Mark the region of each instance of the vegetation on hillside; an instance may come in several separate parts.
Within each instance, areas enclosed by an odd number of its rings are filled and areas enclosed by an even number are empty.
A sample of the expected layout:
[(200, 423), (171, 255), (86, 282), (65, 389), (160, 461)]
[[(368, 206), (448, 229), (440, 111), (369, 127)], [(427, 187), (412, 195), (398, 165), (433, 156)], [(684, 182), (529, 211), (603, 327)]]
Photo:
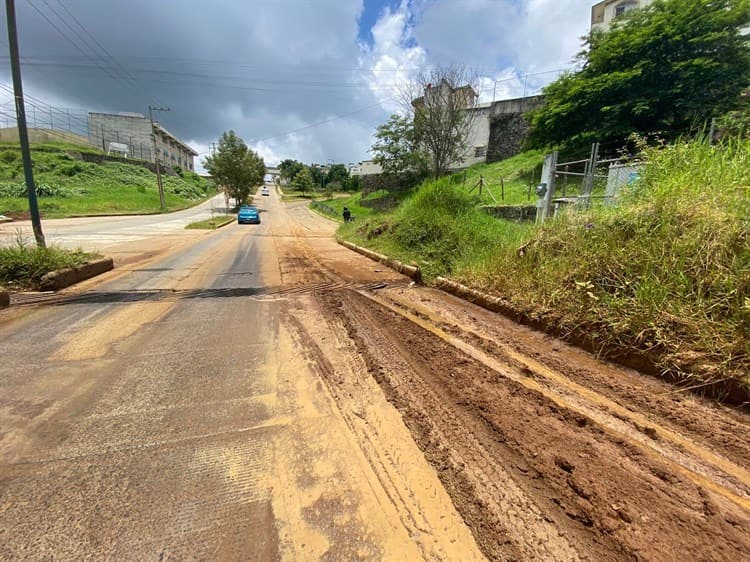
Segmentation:
[(544, 89), (545, 104), (532, 113), (531, 145), (536, 147), (560, 145), (579, 146), (592, 142), (621, 141), (633, 133), (659, 133), (662, 138), (673, 139), (691, 130), (707, 127), (713, 117), (717, 117), (738, 106), (740, 93), (749, 86), (750, 66), (750, 43), (741, 31), (750, 19), (750, 2), (743, 0), (657, 0), (647, 7), (629, 12), (616, 20), (608, 32), (594, 31), (588, 36), (584, 50), (578, 57), (579, 70), (564, 75)]
[(625, 191), (616, 206), (566, 212), (541, 227), (492, 219), (478, 208), (479, 198), (450, 178), (424, 184), (393, 213), (379, 214), (341, 227), (339, 235), (422, 266), (427, 279), (441, 274), (502, 296), (519, 309), (536, 317), (547, 317), (562, 331), (584, 330), (597, 343), (640, 352), (653, 351), (664, 371), (699, 377), (700, 384), (730, 377), (750, 385), (750, 229), (750, 141), (732, 141), (715, 147), (699, 139), (644, 150), (643, 158), (648, 162), (640, 181)]
[[(39, 198), (39, 206), (44, 218), (83, 215), (159, 212), (159, 199), (155, 173), (137, 163), (105, 161), (100, 164), (79, 160), (67, 152), (49, 149), (41, 151), (34, 149), (32, 153), (35, 181)], [(28, 212), (28, 206), (20, 150), (2, 150), (0, 154), (0, 214), (23, 216)], [(168, 210), (184, 209), (209, 195), (211, 184), (193, 172), (182, 171), (177, 175), (164, 175), (164, 184)]]

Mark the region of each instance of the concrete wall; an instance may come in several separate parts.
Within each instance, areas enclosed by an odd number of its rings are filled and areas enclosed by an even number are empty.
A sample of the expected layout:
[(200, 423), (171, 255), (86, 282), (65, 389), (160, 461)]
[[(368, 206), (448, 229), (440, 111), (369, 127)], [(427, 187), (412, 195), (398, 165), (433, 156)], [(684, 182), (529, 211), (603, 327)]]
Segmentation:
[(349, 167), (349, 171), (352, 176), (362, 176), (382, 174), (382, 170), (381, 166), (373, 161), (369, 160), (367, 161), (363, 161)]
[(124, 143), (129, 146), (131, 157), (147, 160), (153, 162), (151, 131), (149, 120), (142, 116), (132, 116), (97, 113), (89, 113), (89, 142), (106, 153), (110, 142)]
[[(30, 143), (34, 144), (59, 142), (68, 143), (89, 147), (89, 140), (85, 137), (73, 133), (54, 130), (34, 128), (28, 128), (28, 134)], [(0, 129), (0, 142), (6, 142), (19, 143), (18, 128), (12, 127), (10, 128), (4, 128)]]
[[(130, 115), (95, 113), (89, 113), (89, 142), (106, 152), (111, 142), (128, 144), (131, 157), (155, 162), (152, 150), (153, 142), (151, 134), (151, 125), (149, 119), (138, 114)], [(167, 167), (176, 166), (189, 170), (194, 170), (193, 155), (172, 136), (157, 124), (156, 149), (161, 162)]]
[(470, 110), (472, 115), (468, 133), (465, 151), (463, 155), (458, 161), (451, 164), (450, 169), (456, 170), (465, 168), (477, 163), (481, 163), (486, 161), (487, 152), (490, 135), (490, 117), (492, 113), (492, 106), (486, 104)]
[(461, 159), (451, 164), (450, 170), (459, 170), (478, 163), (498, 161), (515, 155), (520, 152), (528, 134), (529, 124), (525, 117), (525, 113), (537, 107), (543, 103), (543, 96), (533, 96), (529, 97), (504, 100), (483, 104), (471, 110), (472, 114), (472, 121), (467, 137), (466, 149)]

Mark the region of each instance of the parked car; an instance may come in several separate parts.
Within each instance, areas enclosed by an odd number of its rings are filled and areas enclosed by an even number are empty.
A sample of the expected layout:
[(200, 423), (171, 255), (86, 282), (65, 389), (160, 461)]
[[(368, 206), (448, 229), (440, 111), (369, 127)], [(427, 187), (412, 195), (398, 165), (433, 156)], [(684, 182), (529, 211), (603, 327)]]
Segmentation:
[(237, 218), (238, 224), (260, 224), (261, 222), (259, 212), (257, 208), (250, 206), (242, 206), (239, 211)]
[(263, 187), (261, 191), (261, 195), (264, 196), (269, 196), (270, 194), (269, 188), (267, 187)]

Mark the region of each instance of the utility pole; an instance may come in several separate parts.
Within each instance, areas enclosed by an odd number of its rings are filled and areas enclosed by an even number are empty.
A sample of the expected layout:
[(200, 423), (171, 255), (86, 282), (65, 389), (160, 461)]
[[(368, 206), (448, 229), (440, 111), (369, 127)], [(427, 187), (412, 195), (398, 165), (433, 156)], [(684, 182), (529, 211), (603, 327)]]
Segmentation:
[(160, 200), (160, 207), (162, 211), (166, 211), (166, 204), (161, 173), (159, 157), (157, 151), (156, 134), (152, 111), (170, 111), (169, 108), (156, 107), (149, 105), (149, 115), (151, 126), (153, 150), (157, 179), (158, 188)]
[(36, 242), (39, 247), (46, 247), (38, 206), (36, 189), (33, 177), (32, 163), (29, 144), (21, 76), (14, 0), (6, 0), (6, 11), (10, 57), (18, 131), (28, 200), (33, 230)]

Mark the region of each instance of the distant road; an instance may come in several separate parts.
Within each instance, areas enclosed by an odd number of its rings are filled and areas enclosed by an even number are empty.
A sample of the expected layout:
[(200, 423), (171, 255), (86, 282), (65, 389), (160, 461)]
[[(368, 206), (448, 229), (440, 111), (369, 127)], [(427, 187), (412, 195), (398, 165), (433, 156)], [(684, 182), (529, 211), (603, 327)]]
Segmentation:
[[(212, 208), (217, 213), (224, 212), (224, 196), (220, 194), (192, 208), (167, 214), (87, 217), (60, 219), (43, 219), (43, 229), (47, 243), (70, 248), (81, 247), (88, 250), (103, 250), (119, 244), (167, 235), (183, 231), (187, 224), (212, 217)], [(15, 243), (19, 229), (24, 239), (33, 242), (33, 236), (30, 221), (16, 221), (0, 224), (0, 246)]]

